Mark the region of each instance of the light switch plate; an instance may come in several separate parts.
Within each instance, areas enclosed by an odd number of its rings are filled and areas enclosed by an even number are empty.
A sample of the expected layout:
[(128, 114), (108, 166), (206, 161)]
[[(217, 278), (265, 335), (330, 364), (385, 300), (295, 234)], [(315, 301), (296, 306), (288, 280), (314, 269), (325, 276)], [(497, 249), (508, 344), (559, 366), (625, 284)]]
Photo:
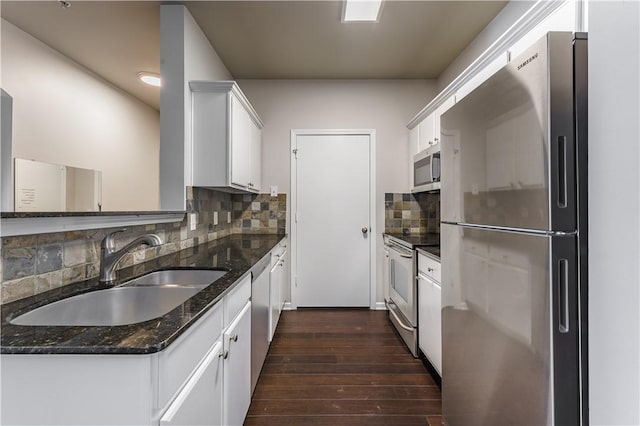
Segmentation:
[(227, 223), (231, 223), (231, 212), (227, 212)]
[(189, 216), (189, 220), (190, 230), (192, 231), (196, 230), (197, 224), (197, 215), (194, 213), (190, 213)]
[(218, 213), (219, 212), (215, 211), (213, 213), (213, 226), (218, 225)]
[(277, 185), (271, 185), (270, 188), (270, 196), (273, 197), (277, 197), (278, 195), (278, 189)]

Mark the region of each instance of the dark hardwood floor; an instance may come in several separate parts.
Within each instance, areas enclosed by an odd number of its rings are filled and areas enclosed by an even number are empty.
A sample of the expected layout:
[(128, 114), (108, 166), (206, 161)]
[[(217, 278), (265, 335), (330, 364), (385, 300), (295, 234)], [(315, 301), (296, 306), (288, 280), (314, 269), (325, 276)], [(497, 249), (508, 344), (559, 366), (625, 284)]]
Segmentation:
[(420, 361), (413, 358), (391, 327), (387, 312), (353, 309), (301, 309), (297, 311), (285, 311), (282, 315), (253, 396), (245, 426), (266, 425), (272, 426), (285, 425), (354, 425), (441, 426), (441, 398), (439, 389)]

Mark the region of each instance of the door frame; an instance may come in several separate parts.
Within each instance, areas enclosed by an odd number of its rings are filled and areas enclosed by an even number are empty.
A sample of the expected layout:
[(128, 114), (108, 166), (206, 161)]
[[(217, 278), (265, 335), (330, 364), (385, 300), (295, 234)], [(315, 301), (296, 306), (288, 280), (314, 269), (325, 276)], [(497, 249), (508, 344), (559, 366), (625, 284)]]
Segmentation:
[(290, 227), (291, 233), (290, 289), (291, 303), (291, 309), (297, 309), (295, 290), (297, 278), (297, 223), (296, 219), (297, 211), (297, 166), (295, 152), (297, 148), (297, 136), (357, 135), (364, 135), (369, 136), (369, 177), (370, 195), (369, 220), (370, 262), (369, 305), (370, 309), (376, 309), (377, 305), (376, 301), (377, 297), (376, 254), (377, 243), (376, 210), (376, 133), (375, 129), (292, 129), (290, 133), (290, 173), (291, 211), (290, 215), (291, 219)]

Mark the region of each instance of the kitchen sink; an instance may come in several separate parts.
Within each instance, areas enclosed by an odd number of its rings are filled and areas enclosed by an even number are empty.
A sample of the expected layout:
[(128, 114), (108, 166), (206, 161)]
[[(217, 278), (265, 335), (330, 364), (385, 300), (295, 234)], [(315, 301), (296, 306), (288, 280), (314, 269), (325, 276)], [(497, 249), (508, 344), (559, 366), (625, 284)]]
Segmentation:
[(126, 282), (121, 286), (165, 286), (169, 285), (174, 286), (187, 286), (201, 288), (209, 285), (226, 274), (226, 270), (181, 269), (180, 269), (170, 269), (166, 270), (162, 270), (150, 273)]
[(48, 326), (115, 326), (139, 323), (159, 317), (169, 312), (227, 273), (223, 270), (188, 270), (169, 270), (157, 271), (126, 282), (117, 287), (87, 293), (75, 296), (42, 306), (17, 317), (10, 322), (15, 325)]

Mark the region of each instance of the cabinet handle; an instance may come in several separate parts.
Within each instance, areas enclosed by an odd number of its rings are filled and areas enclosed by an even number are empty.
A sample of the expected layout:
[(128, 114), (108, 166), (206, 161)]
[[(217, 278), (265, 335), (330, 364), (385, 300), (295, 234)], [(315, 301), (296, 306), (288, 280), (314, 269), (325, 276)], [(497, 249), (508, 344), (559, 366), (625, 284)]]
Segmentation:
[(427, 270), (429, 272), (434, 272), (434, 269), (430, 267), (428, 267)]
[(238, 338), (238, 335), (237, 334), (233, 335), (231, 338), (230, 336), (230, 341), (232, 341), (237, 342)]
[(226, 360), (228, 358), (229, 354), (229, 352), (227, 351), (223, 351), (218, 354), (219, 359), (221, 357)]
[(434, 138), (434, 143), (437, 143), (439, 140), (439, 138)]

